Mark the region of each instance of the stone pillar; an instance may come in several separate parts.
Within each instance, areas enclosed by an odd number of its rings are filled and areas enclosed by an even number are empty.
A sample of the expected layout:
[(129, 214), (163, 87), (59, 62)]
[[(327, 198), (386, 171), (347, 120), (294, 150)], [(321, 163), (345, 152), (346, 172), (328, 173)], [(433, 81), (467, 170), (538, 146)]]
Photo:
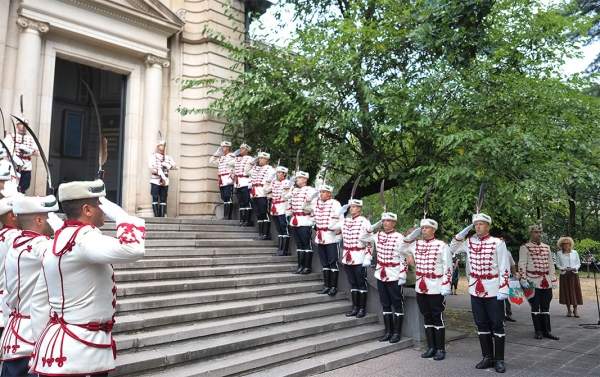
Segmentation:
[(16, 67), (16, 71), (14, 88), (13, 113), (20, 114), (20, 95), (23, 94), (24, 115), (31, 123), (32, 130), (37, 133), (39, 129), (37, 118), (38, 86), (41, 80), (39, 76), (42, 48), (42, 35), (48, 32), (49, 28), (48, 24), (36, 21), (23, 17), (18, 17), (17, 24), (20, 30)]
[[(158, 132), (161, 128), (162, 111), (162, 80), (163, 68), (169, 67), (169, 60), (152, 55), (146, 55), (145, 60), (146, 67), (145, 74), (143, 116), (142, 130), (143, 134), (143, 141), (140, 158), (141, 160), (140, 175), (144, 183), (139, 186), (141, 191), (138, 197), (138, 214), (142, 216), (152, 216), (151, 203), (151, 199), (149, 188), (150, 171), (148, 166), (150, 154), (155, 150)], [(163, 129), (163, 137), (167, 136)]]

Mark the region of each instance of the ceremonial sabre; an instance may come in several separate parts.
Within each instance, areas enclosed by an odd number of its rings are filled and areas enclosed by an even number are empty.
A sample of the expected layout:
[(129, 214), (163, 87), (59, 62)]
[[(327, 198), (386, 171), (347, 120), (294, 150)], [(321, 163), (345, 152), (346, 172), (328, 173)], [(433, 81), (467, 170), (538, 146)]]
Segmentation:
[(353, 199), (355, 195), (357, 189), (361, 178), (362, 176), (362, 174), (359, 174), (359, 175), (355, 181), (352, 188), (351, 192), (350, 199)]
[(387, 212), (387, 208), (385, 200), (385, 193), (384, 195), (385, 187), (385, 180), (384, 178), (381, 182), (380, 187), (379, 197), (381, 205), (382, 205), (384, 213), (385, 212)]
[(85, 80), (80, 80), (86, 89), (90, 97), (97, 121), (98, 134), (99, 140), (98, 149), (99, 147), (98, 156), (98, 165), (97, 178), (102, 179), (104, 178), (104, 174), (103, 165), (106, 163), (108, 155), (107, 145), (108, 143), (106, 137), (104, 137), (102, 131), (101, 120), (99, 110), (94, 94), (89, 86)]
[(476, 203), (476, 213), (480, 213), (482, 207), (484, 202), (486, 190), (486, 185), (487, 184), (483, 183), (480, 185), (479, 194)]

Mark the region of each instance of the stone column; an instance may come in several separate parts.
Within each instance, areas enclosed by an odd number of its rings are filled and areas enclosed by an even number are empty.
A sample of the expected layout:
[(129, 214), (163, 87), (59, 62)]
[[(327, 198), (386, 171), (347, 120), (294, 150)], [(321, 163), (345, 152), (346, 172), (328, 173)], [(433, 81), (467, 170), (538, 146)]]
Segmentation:
[[(139, 186), (141, 190), (138, 203), (138, 214), (142, 216), (152, 216), (151, 203), (151, 199), (149, 188), (150, 171), (148, 166), (150, 154), (155, 150), (158, 132), (161, 128), (162, 111), (162, 80), (163, 68), (169, 67), (169, 60), (152, 55), (146, 55), (145, 60), (146, 67), (145, 74), (143, 116), (142, 130), (143, 134), (143, 144), (141, 152), (141, 162), (140, 175), (144, 183)], [(166, 137), (166, 133), (163, 129), (163, 137)]]
[(20, 29), (16, 71), (14, 88), (13, 113), (20, 114), (20, 95), (23, 94), (24, 115), (31, 123), (32, 130), (37, 133), (39, 129), (37, 118), (38, 87), (40, 80), (39, 76), (42, 48), (42, 35), (48, 32), (49, 28), (48, 24), (36, 21), (23, 17), (18, 17), (17, 24)]

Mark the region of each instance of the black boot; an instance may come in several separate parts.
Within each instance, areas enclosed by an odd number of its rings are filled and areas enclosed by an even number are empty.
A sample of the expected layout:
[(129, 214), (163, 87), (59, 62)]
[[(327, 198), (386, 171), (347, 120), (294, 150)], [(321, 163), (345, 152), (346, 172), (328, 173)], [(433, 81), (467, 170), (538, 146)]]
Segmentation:
[(434, 360), (439, 361), (445, 359), (446, 352), (445, 349), (445, 328), (441, 328), (439, 329), (435, 329), (435, 342), (436, 352), (434, 356), (433, 357)]
[(359, 308), (358, 312), (356, 316), (358, 318), (362, 318), (366, 316), (366, 311), (367, 293), (366, 291), (362, 292), (363, 291), (359, 291), (358, 300), (358, 304)]
[(262, 240), (263, 238), (262, 239), (264, 228), (264, 221), (260, 220), (257, 220), (257, 226), (258, 236), (253, 239), (256, 240)]
[(284, 255), (283, 250), (283, 238), (280, 234), (280, 236), (278, 236), (278, 243), (277, 256), (282, 256)]
[(159, 208), (159, 217), (166, 217), (167, 210), (167, 206), (166, 203), (160, 203)]
[(351, 311), (346, 313), (345, 316), (348, 317), (352, 317), (357, 315), (359, 308), (358, 309), (359, 303), (359, 296), (360, 292), (356, 290), (352, 290), (351, 293), (352, 305), (352, 309)]
[(338, 284), (339, 270), (331, 270), (330, 281), (330, 288), (328, 294), (328, 295), (333, 297), (337, 294), (338, 290), (337, 291)]
[(232, 202), (228, 202), (227, 204), (226, 202), (226, 212), (224, 208), (224, 218), (231, 220), (232, 218), (233, 207), (233, 203)]
[(301, 274), (310, 274), (312, 271), (312, 262), (313, 252), (311, 251), (307, 252), (304, 253), (307, 255), (305, 255), (303, 267)]
[(554, 340), (559, 340), (559, 337), (555, 336), (551, 333), (551, 330), (550, 315), (545, 313), (537, 316), (540, 317), (540, 322), (542, 325), (542, 333), (543, 337)]
[(323, 272), (323, 289), (318, 293), (321, 294), (328, 294), (330, 289), (330, 280), (331, 270), (329, 269), (323, 269), (322, 274)]
[(429, 358), (433, 357), (436, 353), (435, 340), (435, 329), (432, 327), (426, 327), (425, 330), (426, 339), (427, 343), (427, 350), (423, 353), (421, 355), (422, 358)]
[(157, 203), (152, 203), (152, 206), (154, 217), (159, 217), (159, 204)]
[(241, 226), (245, 226), (245, 218), (246, 210), (242, 208), (240, 208), (239, 211), (239, 225)]
[(228, 217), (229, 210), (231, 205), (229, 204), (231, 203), (224, 203), (223, 206), (223, 219), (227, 219)]
[(494, 336), (494, 368), (497, 373), (505, 373), (506, 369), (504, 361), (505, 335), (501, 337), (497, 336)]
[(404, 317), (403, 315), (399, 315), (396, 313), (394, 313), (393, 318), (393, 332), (392, 336), (389, 341), (391, 343), (396, 343), (400, 341), (401, 337), (402, 329), (402, 325)]
[(268, 220), (264, 220), (263, 223), (263, 227), (262, 240), (271, 240), (271, 235), (270, 228), (271, 222)]
[(491, 334), (479, 334), (480, 345), (481, 347), (483, 358), (475, 367), (477, 369), (486, 369), (494, 366), (493, 353), (493, 340)]
[(289, 255), (289, 245), (290, 237), (288, 236), (283, 236), (282, 239), (282, 255), (287, 256)]
[(383, 314), (383, 320), (385, 328), (385, 330), (383, 336), (379, 338), (379, 342), (389, 341), (392, 335), (392, 319), (393, 313), (387, 313)]
[(297, 274), (300, 274), (303, 269), (303, 265), (305, 256), (305, 254), (304, 250), (297, 250), (297, 256), (298, 260), (297, 261), (298, 265), (297, 270), (293, 273)]
[(246, 225), (244, 226), (250, 227), (254, 226), (254, 224), (252, 220), (252, 208), (248, 208), (247, 210), (246, 208), (246, 216), (245, 214), (246, 220)]
[(542, 331), (540, 318), (540, 314), (534, 313), (531, 314), (533, 324), (534, 326), (534, 338), (537, 339), (542, 339)]

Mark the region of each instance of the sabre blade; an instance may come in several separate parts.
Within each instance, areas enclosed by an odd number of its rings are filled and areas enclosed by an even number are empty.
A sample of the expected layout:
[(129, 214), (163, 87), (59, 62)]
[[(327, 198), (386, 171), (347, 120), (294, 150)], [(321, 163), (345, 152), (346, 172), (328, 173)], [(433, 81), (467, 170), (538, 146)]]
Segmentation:
[(386, 204), (384, 190), (385, 192), (385, 180), (384, 178), (381, 182), (380, 186), (379, 199), (382, 206), (384, 212), (387, 212), (387, 208)]
[(353, 199), (355, 195), (357, 189), (360, 182), (361, 176), (362, 178), (362, 174), (363, 173), (359, 174), (353, 185), (351, 192), (350, 199)]
[(481, 183), (477, 200), (476, 205), (476, 213), (480, 213), (482, 207), (485, 199), (486, 187), (487, 186), (486, 183)]

